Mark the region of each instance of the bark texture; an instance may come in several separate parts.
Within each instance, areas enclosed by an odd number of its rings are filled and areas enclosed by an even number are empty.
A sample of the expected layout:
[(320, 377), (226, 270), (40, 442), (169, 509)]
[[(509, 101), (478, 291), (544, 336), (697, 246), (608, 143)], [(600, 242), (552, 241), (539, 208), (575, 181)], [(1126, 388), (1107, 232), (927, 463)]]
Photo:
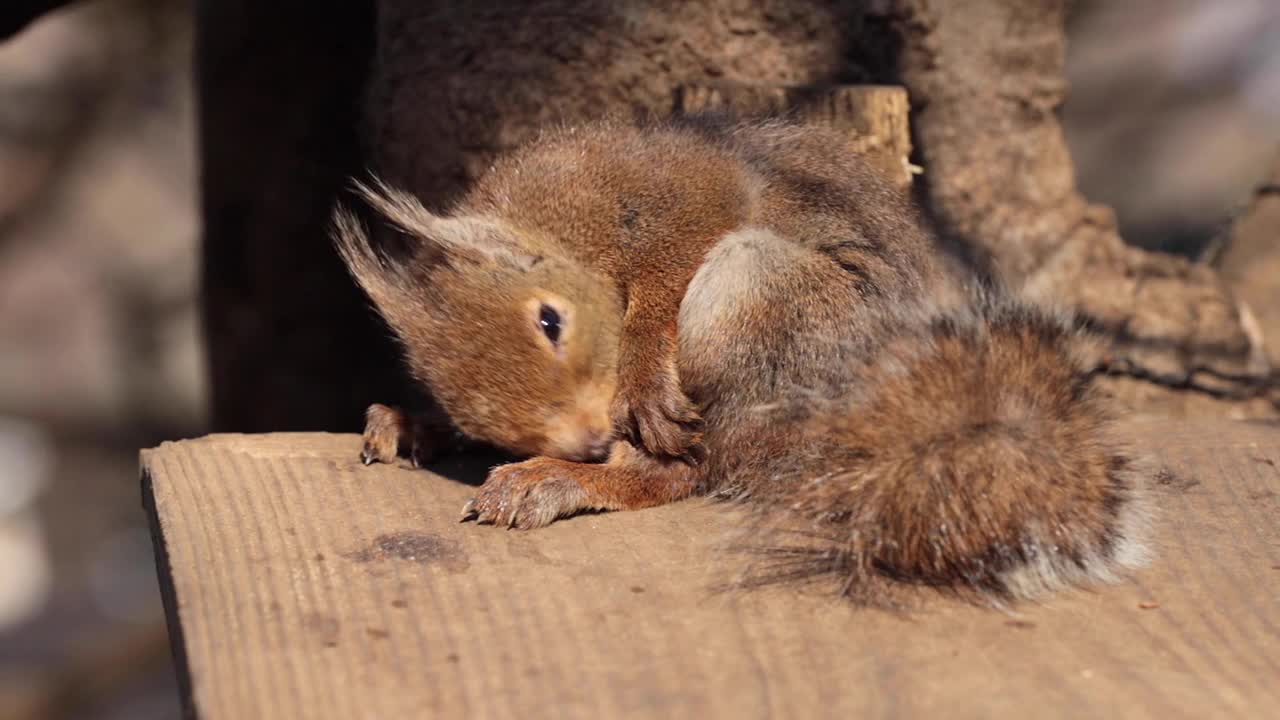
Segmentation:
[(889, 15), (903, 42), (899, 71), (913, 98), (913, 131), (920, 150), (930, 208), (941, 227), (978, 251), (997, 275), (1035, 296), (1079, 310), (1115, 339), (1109, 370), (1169, 385), (1242, 400), (1263, 394), (1270, 369), (1261, 337), (1222, 277), (1210, 266), (1127, 246), (1118, 234), (1111, 210), (1090, 203), (1076, 190), (1073, 166), (1056, 112), (1064, 99), (1065, 0), (896, 0)]
[(439, 210), (450, 203), (501, 153), (529, 139), (544, 125), (615, 115), (664, 115), (677, 106), (682, 89), (763, 86), (796, 102), (794, 87), (865, 83), (904, 84), (910, 93), (916, 162), (926, 170), (917, 187), (938, 226), (988, 268), (1030, 292), (1082, 311), (1117, 339), (1107, 369), (1209, 397), (1254, 401), (1271, 373), (1259, 335), (1215, 268), (1125, 246), (1110, 212), (1081, 198), (1056, 112), (1064, 96), (1064, 0), (721, 0), (700, 3), (545, 0), (529, 3), (387, 0), (337, 6), (231, 0), (200, 3), (199, 50), (205, 230), (206, 318), (212, 364), (214, 423), (220, 429), (357, 428), (367, 402), (400, 402), (409, 392), (393, 345), (339, 265), (325, 231), (329, 210), (345, 178), (372, 168)]
[(806, 85), (834, 83), (846, 75), (847, 49), (861, 32), (864, 3), (856, 0), (724, 0), (698, 3), (549, 0), (524, 4), (517, 12), (506, 2), (420, 2), (385, 0), (379, 4), (376, 58), (365, 112), (369, 153), (381, 174), (419, 194), (428, 205), (441, 205), (456, 197), (499, 153), (522, 143), (547, 124), (582, 121), (608, 115), (663, 116), (672, 111), (678, 89), (684, 85), (735, 83)]

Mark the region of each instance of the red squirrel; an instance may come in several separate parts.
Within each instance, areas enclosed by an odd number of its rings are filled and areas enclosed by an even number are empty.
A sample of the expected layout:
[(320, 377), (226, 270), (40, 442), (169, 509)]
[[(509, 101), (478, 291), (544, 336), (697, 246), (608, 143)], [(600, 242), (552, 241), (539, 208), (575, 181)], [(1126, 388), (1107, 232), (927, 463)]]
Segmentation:
[[(535, 528), (583, 510), (636, 510), (700, 494), (734, 499), (752, 509), (752, 542), (764, 555), (762, 579), (838, 578), (847, 595), (869, 599), (891, 584), (939, 586), (997, 600), (1033, 597), (1066, 584), (1105, 580), (1142, 563), (1147, 474), (1111, 430), (1111, 412), (1090, 371), (1098, 349), (1069, 319), (1033, 308), (954, 273), (905, 194), (894, 188), (834, 130), (780, 121), (746, 121), (695, 115), (642, 125), (606, 121), (554, 130), (502, 159), (446, 214), (431, 213), (411, 195), (377, 182), (359, 186), (362, 197), (409, 240), (409, 251), (394, 259), (372, 248), (362, 223), (340, 207), (335, 216), (336, 244), (353, 275), (402, 342), (409, 366), (464, 435), (532, 458), (493, 468), (462, 518), (508, 527)], [(424, 431), (420, 422), (392, 408), (374, 405), (365, 434), (365, 461), (391, 462)]]

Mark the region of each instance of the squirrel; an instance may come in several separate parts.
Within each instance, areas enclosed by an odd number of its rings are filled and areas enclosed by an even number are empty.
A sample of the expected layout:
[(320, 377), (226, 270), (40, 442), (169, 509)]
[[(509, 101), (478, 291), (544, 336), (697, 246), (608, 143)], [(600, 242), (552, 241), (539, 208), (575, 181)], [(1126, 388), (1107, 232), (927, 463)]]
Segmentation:
[[(722, 115), (692, 115), (638, 124), (607, 120), (551, 130), (497, 161), (447, 214), (432, 213), (411, 194), (376, 180), (354, 184), (360, 197), (406, 241), (398, 256), (372, 246), (366, 224), (340, 204), (334, 215), (335, 242), (352, 275), (402, 342), (408, 366), (463, 436), (530, 458), (494, 467), (461, 518), (528, 530), (585, 510), (637, 510), (703, 494), (728, 499), (748, 507), (747, 547), (761, 559), (750, 575), (754, 583), (835, 577), (848, 597), (874, 602), (894, 586), (928, 586), (998, 602), (1036, 597), (1066, 585), (1111, 580), (1143, 563), (1148, 486), (1143, 464), (1112, 431), (1112, 411), (1091, 370), (1101, 349), (1071, 316), (1025, 305), (990, 283), (964, 277), (950, 267), (907, 193), (894, 187), (834, 129), (779, 119), (742, 120)], [(377, 403), (368, 409), (364, 461), (392, 462), (405, 449), (418, 462), (430, 458), (435, 423)]]

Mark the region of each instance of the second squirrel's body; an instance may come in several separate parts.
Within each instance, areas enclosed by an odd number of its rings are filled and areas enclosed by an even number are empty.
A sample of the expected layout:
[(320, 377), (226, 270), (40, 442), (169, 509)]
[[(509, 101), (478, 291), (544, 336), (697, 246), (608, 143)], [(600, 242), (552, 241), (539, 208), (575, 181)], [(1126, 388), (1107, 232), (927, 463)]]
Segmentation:
[[(1067, 581), (1104, 578), (1138, 561), (1143, 488), (1132, 462), (1111, 437), (1106, 409), (1091, 382), (1088, 342), (1065, 323), (952, 278), (908, 202), (828, 130), (776, 122), (736, 124), (696, 117), (647, 128), (608, 123), (556, 131), (499, 162), (447, 218), (434, 217), (408, 196), (385, 188), (365, 192), (374, 205), (420, 245), (407, 261), (389, 262), (371, 251), (358, 222), (339, 215), (339, 243), (354, 274), (404, 342), (410, 364), (464, 432), (518, 452), (546, 456), (496, 468), (466, 512), (481, 521), (532, 528), (584, 509), (635, 509), (703, 492), (740, 499), (756, 510), (754, 545), (763, 553), (762, 580), (838, 574), (848, 594), (868, 597), (884, 579), (1023, 597)], [(407, 419), (375, 405), (366, 436), (373, 459), (390, 460), (409, 429)], [(603, 463), (579, 462), (600, 455), (604, 436), (616, 437)]]

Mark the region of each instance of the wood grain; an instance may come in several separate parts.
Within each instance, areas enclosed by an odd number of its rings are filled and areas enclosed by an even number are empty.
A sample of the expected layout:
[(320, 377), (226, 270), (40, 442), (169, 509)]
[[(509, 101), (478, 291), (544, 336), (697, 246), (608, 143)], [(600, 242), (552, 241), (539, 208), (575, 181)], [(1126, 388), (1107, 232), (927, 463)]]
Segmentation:
[(677, 109), (682, 112), (728, 110), (745, 115), (794, 114), (806, 121), (830, 125), (847, 133), (850, 141), (849, 150), (865, 154), (901, 187), (911, 185), (912, 172), (908, 159), (911, 152), (909, 120), (909, 101), (906, 89), (899, 86), (858, 85), (854, 86), (795, 86), (722, 83), (715, 85), (691, 85), (682, 87), (677, 94)]
[[(164, 445), (143, 453), (144, 488), (156, 517), (162, 572), (189, 677), (192, 707), (204, 718), (581, 717), (1061, 717), (1193, 718), (1269, 716), (1280, 702), (1280, 425), (1259, 423), (1180, 424), (1135, 420), (1128, 428), (1163, 464), (1156, 561), (1127, 584), (1065, 594), (1010, 615), (938, 600), (908, 617), (858, 610), (835, 600), (820, 588), (725, 593), (713, 588), (732, 576), (739, 560), (715, 551), (734, 525), (733, 512), (698, 500), (648, 511), (578, 517), (532, 533), (457, 523), (470, 487), (406, 467), (359, 465), (356, 436), (319, 434), (225, 435)], [(476, 470), (457, 463), (448, 474), (477, 476)]]

